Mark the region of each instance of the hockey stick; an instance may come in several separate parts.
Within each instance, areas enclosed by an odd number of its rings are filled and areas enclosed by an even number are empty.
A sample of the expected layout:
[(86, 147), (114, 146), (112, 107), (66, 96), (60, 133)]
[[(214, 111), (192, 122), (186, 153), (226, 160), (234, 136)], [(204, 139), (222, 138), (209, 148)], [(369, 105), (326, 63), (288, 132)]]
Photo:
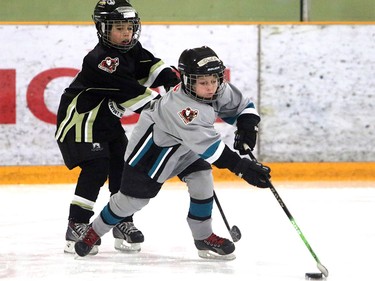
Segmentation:
[[(270, 186), (270, 189), (278, 202), (282, 208), (292, 224), (295, 229), (301, 238), (313, 257), (317, 263), (317, 267), (325, 277), (328, 277), (328, 269), (324, 266), (321, 263), (319, 259), (313, 250), (308, 242), (289, 211), (285, 204), (276, 190), (269, 179), (267, 177), (266, 181), (267, 180)], [(252, 153), (250, 147), (245, 144), (244, 143), (244, 148), (247, 152), (250, 157), (253, 161), (257, 161), (253, 154)]]
[(235, 242), (239, 241), (241, 237), (241, 233), (238, 227), (234, 225), (233, 224), (232, 228), (230, 227), (228, 222), (222, 209), (221, 205), (215, 192), (214, 190), (214, 199), (217, 206), (219, 210), (225, 224), (233, 241), (234, 242)]

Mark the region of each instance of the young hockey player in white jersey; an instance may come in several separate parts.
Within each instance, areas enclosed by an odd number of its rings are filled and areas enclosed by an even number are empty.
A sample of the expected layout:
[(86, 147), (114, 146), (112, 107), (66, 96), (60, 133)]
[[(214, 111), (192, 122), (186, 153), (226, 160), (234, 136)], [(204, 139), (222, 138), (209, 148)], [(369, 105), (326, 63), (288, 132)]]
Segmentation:
[(195, 177), (195, 180), (203, 179), (200, 185), (188, 186), (190, 197), (190, 206), (187, 219), (199, 256), (203, 258), (233, 259), (235, 247), (232, 241), (213, 234), (211, 217), (213, 202), (213, 180), (210, 171), (204, 163), (210, 163), (219, 168), (226, 168), (252, 185), (262, 188), (269, 188), (270, 169), (260, 163), (243, 158), (227, 147), (214, 127), (214, 122), (218, 117), (230, 124), (237, 125), (237, 132), (234, 147), (244, 153), (244, 144), (255, 141), (253, 132), (260, 119), (252, 101), (247, 98), (233, 85), (225, 81), (224, 76), (225, 65), (211, 48), (204, 46), (185, 50), (180, 56), (178, 66), (182, 82), (175, 87), (159, 100), (151, 102), (150, 106), (142, 111), (139, 121), (132, 133), (126, 152), (125, 163), (120, 191), (112, 196), (109, 202), (75, 245), (76, 253), (80, 256), (86, 256), (98, 240), (124, 218), (140, 210), (148, 204), (149, 200), (157, 195), (165, 181), (186, 171), (188, 177), (191, 170), (201, 173), (202, 177)]

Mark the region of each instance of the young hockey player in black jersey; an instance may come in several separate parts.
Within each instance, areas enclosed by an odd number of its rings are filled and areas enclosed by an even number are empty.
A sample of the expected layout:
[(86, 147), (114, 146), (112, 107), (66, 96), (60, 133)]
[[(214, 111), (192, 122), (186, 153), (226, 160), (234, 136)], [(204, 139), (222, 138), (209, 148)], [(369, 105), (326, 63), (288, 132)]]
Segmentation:
[[(55, 136), (65, 163), (69, 170), (79, 166), (81, 170), (76, 186), (74, 196), (70, 205), (68, 227), (66, 233), (66, 245), (64, 251), (68, 253), (74, 253), (74, 244), (87, 227), (93, 214), (94, 203), (97, 199), (100, 189), (108, 179), (110, 193), (114, 194), (119, 190), (124, 162), (124, 155), (126, 147), (128, 141), (120, 120), (124, 113), (124, 108), (128, 108), (135, 112), (140, 112), (143, 106), (152, 100), (159, 97), (158, 93), (150, 88), (161, 86), (168, 88), (177, 84), (179, 79), (172, 69), (143, 47), (139, 41), (141, 30), (141, 22), (136, 10), (125, 0), (98, 1), (94, 11), (93, 18), (97, 31), (99, 42), (84, 58), (81, 70), (62, 95), (57, 116), (57, 128)], [(113, 230), (113, 235), (115, 239), (115, 249), (140, 251), (140, 244), (144, 239), (142, 232), (134, 226), (131, 213), (125, 218), (120, 221)], [(99, 242), (92, 250), (90, 254), (97, 254)]]
[[(186, 50), (180, 56), (178, 66), (182, 82), (158, 100), (151, 102), (149, 106), (142, 111), (140, 118), (130, 138), (125, 157), (125, 163), (120, 191), (112, 196), (107, 204), (75, 245), (76, 253), (80, 256), (86, 256), (98, 240), (124, 218), (136, 212), (146, 206), (151, 198), (155, 197), (166, 180), (191, 169), (202, 174), (210, 175), (210, 171), (203, 163), (210, 163), (219, 168), (226, 168), (254, 186), (265, 188), (269, 187), (270, 169), (260, 163), (241, 157), (224, 143), (214, 126), (217, 116), (229, 124), (238, 126), (235, 141), (235, 148), (244, 152), (244, 144), (251, 145), (254, 141), (254, 132), (260, 119), (252, 101), (247, 98), (233, 85), (224, 79), (224, 65), (213, 50), (205, 46)], [(213, 234), (211, 217), (213, 202), (213, 178), (203, 175), (201, 185), (189, 186), (190, 206), (187, 219), (199, 256), (203, 258), (233, 259), (235, 247), (232, 241)]]

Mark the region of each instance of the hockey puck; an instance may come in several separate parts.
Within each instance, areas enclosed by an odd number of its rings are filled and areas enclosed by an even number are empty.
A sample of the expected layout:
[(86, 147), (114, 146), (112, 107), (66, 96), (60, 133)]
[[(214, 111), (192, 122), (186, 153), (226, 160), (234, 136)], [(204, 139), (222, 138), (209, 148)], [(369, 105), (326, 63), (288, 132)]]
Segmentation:
[(323, 279), (323, 274), (321, 273), (305, 273), (305, 279), (310, 280), (315, 279), (313, 280)]

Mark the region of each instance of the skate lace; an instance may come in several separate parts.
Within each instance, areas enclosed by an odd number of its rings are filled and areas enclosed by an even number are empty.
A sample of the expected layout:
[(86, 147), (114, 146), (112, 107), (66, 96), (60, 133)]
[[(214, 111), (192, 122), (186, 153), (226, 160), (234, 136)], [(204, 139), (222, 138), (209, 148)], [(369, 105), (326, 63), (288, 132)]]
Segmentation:
[(121, 223), (118, 227), (121, 231), (122, 232), (128, 234), (129, 234), (140, 231), (134, 226), (135, 225), (131, 222), (123, 222), (125, 223)]
[(205, 242), (212, 246), (217, 246), (219, 247), (223, 245), (225, 241), (225, 239), (218, 236), (214, 234), (211, 235), (211, 236), (206, 239), (205, 238)]
[(74, 231), (78, 233), (79, 235), (83, 234), (86, 230), (88, 226), (87, 224), (79, 223), (75, 223), (74, 226)]
[(87, 245), (92, 246), (99, 240), (99, 236), (97, 235), (92, 227), (90, 227), (85, 234), (82, 240), (87, 244)]

